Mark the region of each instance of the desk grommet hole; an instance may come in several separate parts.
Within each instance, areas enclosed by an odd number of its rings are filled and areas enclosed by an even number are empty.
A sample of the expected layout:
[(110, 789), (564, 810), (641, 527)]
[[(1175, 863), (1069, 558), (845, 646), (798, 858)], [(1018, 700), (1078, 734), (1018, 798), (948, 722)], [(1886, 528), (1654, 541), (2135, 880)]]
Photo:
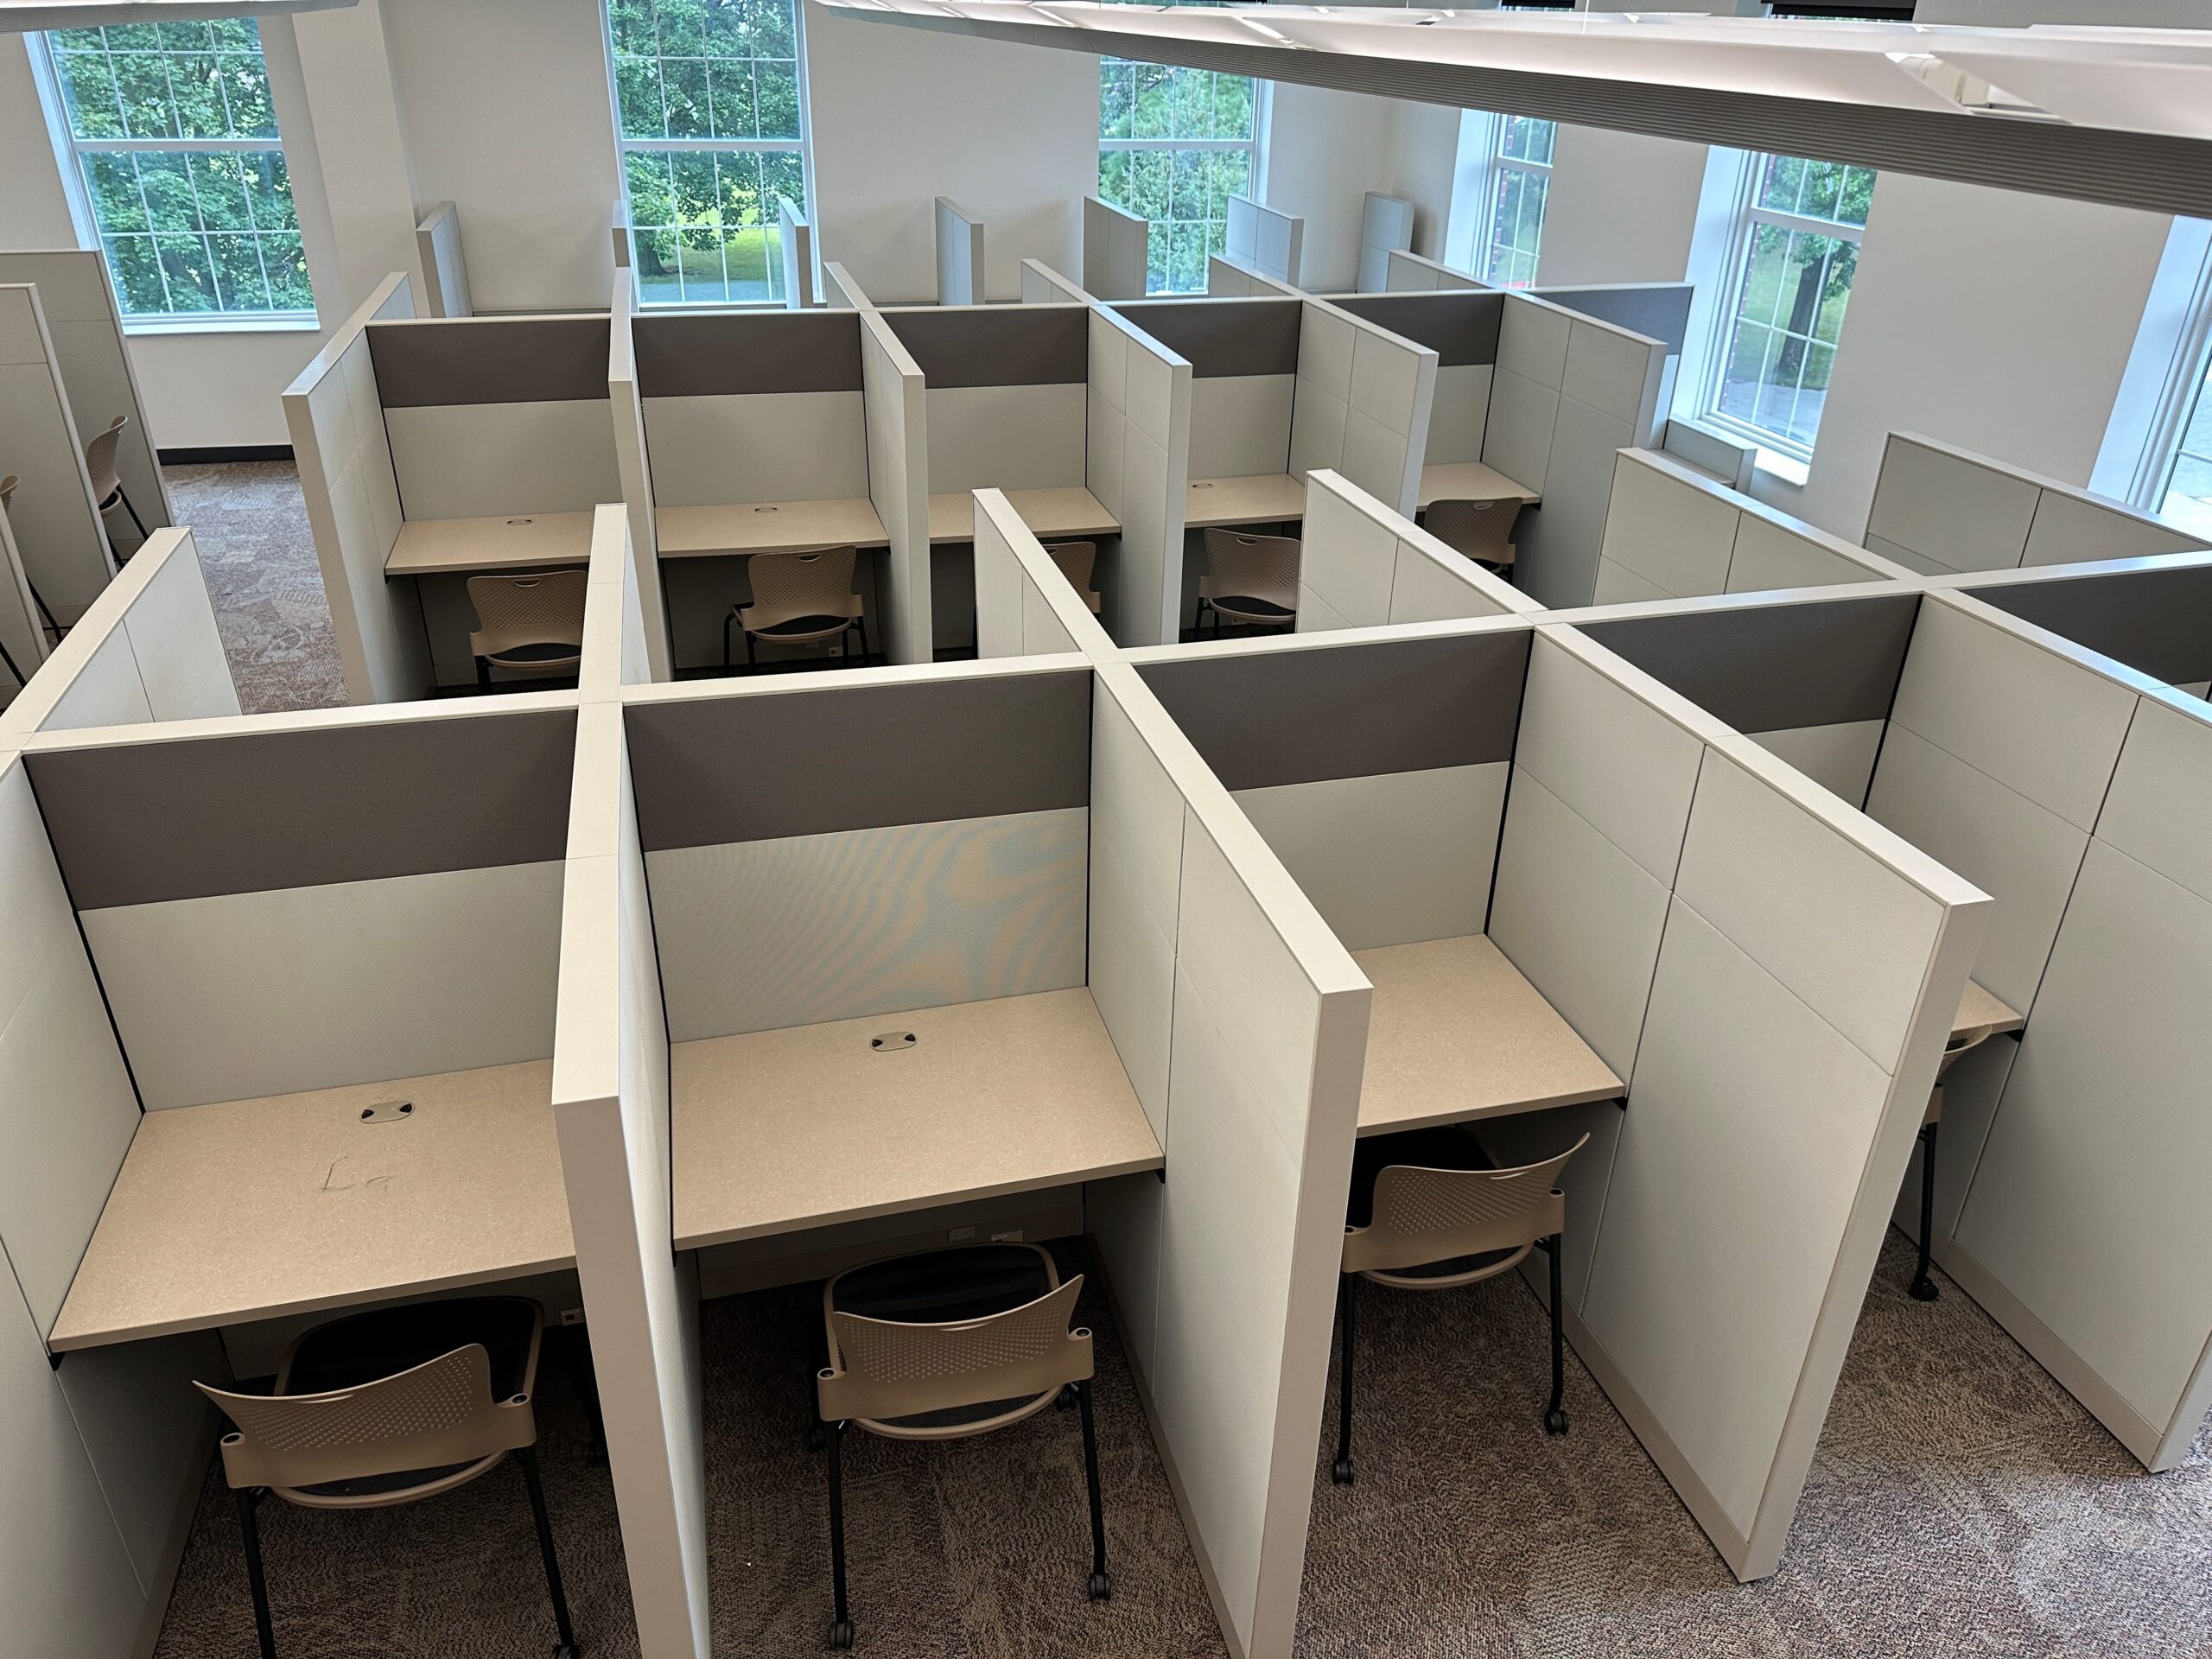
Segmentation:
[(885, 1052), (913, 1048), (918, 1043), (917, 1034), (911, 1031), (880, 1033), (869, 1039), (872, 1052)]
[(509, 518), (505, 522), (509, 526), (526, 526), (534, 523), (534, 518), (528, 517)]

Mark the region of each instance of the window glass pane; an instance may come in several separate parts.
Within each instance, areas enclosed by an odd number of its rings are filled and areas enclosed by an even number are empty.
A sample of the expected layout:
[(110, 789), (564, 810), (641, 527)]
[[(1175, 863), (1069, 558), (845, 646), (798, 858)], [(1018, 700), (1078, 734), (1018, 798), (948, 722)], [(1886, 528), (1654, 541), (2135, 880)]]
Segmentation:
[(2208, 363), (2205, 379), (2200, 385), (2193, 408), (2179, 437), (2176, 454), (2159, 509), (2160, 512), (2201, 533), (2212, 530), (2212, 363)]

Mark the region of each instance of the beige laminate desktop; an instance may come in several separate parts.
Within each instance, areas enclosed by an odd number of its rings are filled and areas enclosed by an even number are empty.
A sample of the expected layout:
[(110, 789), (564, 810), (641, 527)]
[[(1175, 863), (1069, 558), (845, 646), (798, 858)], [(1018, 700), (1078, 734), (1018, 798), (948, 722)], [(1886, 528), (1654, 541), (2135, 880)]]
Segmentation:
[(384, 569), (387, 577), (454, 574), (486, 574), (518, 569), (588, 565), (589, 559), (594, 514), (586, 512), (442, 519), (404, 520)]
[(1354, 952), (1354, 959), (1374, 986), (1357, 1129), (1361, 1136), (1621, 1097), (1626, 1088), (1485, 935), (1471, 935)]
[[(1119, 534), (1121, 524), (1085, 487), (1077, 486), (1006, 491), (1008, 502), (1029, 530), (1041, 540)], [(974, 537), (972, 492), (932, 494), (928, 502), (930, 538), (932, 543), (971, 541)]]
[[(674, 1246), (687, 1249), (1013, 1192), (1036, 1191), (1162, 1166), (1161, 1152), (1087, 988), (1081, 988), (681, 1043), (671, 1047)], [(914, 1046), (874, 1048), (874, 1039), (913, 1033)]]
[(1305, 501), (1305, 486), (1292, 476), (1279, 474), (1208, 479), (1191, 481), (1186, 491), (1185, 528), (1192, 529), (1302, 521)]
[(747, 555), (842, 545), (867, 549), (887, 547), (888, 538), (873, 503), (866, 498), (704, 505), (657, 507), (654, 515), (658, 555), (662, 559)]
[(1954, 1020), (1953, 1036), (1986, 1027), (1994, 1035), (2024, 1029), (2026, 1019), (1970, 978), (1966, 986)]
[(1488, 502), (1517, 500), (1528, 505), (1541, 502), (1541, 493), (1479, 462), (1429, 464), (1423, 467), (1417, 502), (1423, 510), (1437, 500), (1453, 499)]
[[(570, 1267), (575, 1255), (550, 1102), (551, 1062), (543, 1060), (266, 1098), (150, 1111), (143, 1115), (48, 1342), (56, 1351), (363, 1304)], [(410, 1114), (364, 1122), (366, 1109), (411, 1101)]]

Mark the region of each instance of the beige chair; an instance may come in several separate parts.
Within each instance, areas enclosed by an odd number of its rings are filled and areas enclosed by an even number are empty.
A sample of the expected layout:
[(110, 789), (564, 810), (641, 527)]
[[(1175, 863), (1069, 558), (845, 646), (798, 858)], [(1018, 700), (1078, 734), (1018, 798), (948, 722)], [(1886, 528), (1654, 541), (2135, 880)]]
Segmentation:
[(574, 1659), (581, 1651), (572, 1630), (537, 1459), (532, 1398), (543, 1319), (537, 1303), (499, 1297), (448, 1300), (375, 1310), (317, 1326), (292, 1343), (270, 1395), (238, 1393), (196, 1384), (236, 1426), (221, 1441), (226, 1478), (236, 1495), (261, 1656), (275, 1659), (276, 1647), (258, 1533), (257, 1506), (269, 1495), (302, 1507), (324, 1510), (389, 1508), (439, 1496), (479, 1478), (512, 1454), (521, 1470), (534, 1520), (558, 1640), (554, 1659)]
[(1224, 618), (1247, 626), (1287, 627), (1296, 623), (1300, 544), (1294, 537), (1249, 534), (1222, 527), (1205, 530), (1206, 568), (1199, 581), (1198, 627), (1202, 632), (1206, 615), (1212, 613), (1217, 635)]
[(1517, 552), (1511, 537), (1521, 505), (1517, 500), (1483, 501), (1466, 499), (1440, 499), (1431, 503), (1423, 514), (1424, 527), (1452, 550), (1497, 573), (1507, 574), (1514, 564)]
[[(50, 608), (33, 584), (29, 583), (27, 573), (26, 582), (47, 630), (57, 642), (67, 634), (67, 629), (58, 623)], [(19, 474), (0, 475), (0, 512), (7, 510), (20, 480)]]
[(1548, 1434), (1566, 1433), (1560, 1247), (1566, 1211), (1557, 1179), (1567, 1162), (1590, 1139), (1586, 1134), (1564, 1152), (1535, 1164), (1510, 1168), (1493, 1167), (1469, 1128), (1448, 1126), (1362, 1140), (1356, 1150), (1338, 1294), (1342, 1328), (1338, 1449), (1332, 1473), (1335, 1484), (1351, 1484), (1355, 1473), (1351, 1446), (1356, 1325), (1355, 1283), (1361, 1278), (1394, 1288), (1429, 1291), (1467, 1286), (1510, 1271), (1540, 1246), (1549, 1256), (1552, 1388), (1543, 1421)]
[(1921, 1217), (1916, 1274), (1908, 1288), (1912, 1298), (1923, 1301), (1937, 1300), (1940, 1292), (1929, 1275), (1937, 1141), (1943, 1102), (1943, 1079), (1959, 1058), (1995, 1034), (1995, 1027), (1983, 1026), (1955, 1032), (1948, 1041), (1918, 1135), (1922, 1145)]
[[(779, 644), (802, 644), (838, 639), (841, 653), (861, 667), (869, 651), (861, 600), (852, 582), (858, 553), (852, 545), (752, 555), (748, 568), (753, 601), (748, 606), (733, 606), (724, 622), (724, 670), (733, 671), (731, 629), (734, 624), (745, 633), (747, 667), (757, 667), (756, 639)], [(855, 658), (844, 636), (857, 631), (861, 651)]]
[(119, 505), (127, 512), (137, 530), (142, 545), (149, 533), (124, 491), (116, 459), (121, 432), (128, 423), (129, 416), (118, 415), (85, 446), (84, 458), (99, 510), (104, 517)]
[(892, 1440), (941, 1440), (978, 1435), (1026, 1421), (1056, 1400), (1071, 1396), (1080, 1409), (1093, 1548), (1088, 1592), (1093, 1601), (1110, 1598), (1091, 1390), (1092, 1338), (1087, 1328), (1069, 1329), (1083, 1276), (1061, 1283), (1051, 1255), (1036, 1245), (990, 1243), (945, 1249), (893, 1258), (846, 1271), (826, 1283), (823, 1298), (828, 1363), (817, 1374), (817, 1408), (827, 1434), (835, 1618), (828, 1639), (834, 1649), (852, 1647), (844, 1548), (842, 1437), (848, 1424)]
[(480, 688), (487, 691), (492, 689), (491, 669), (495, 665), (534, 674), (580, 670), (588, 577), (582, 569), (526, 574), (473, 575), (467, 580), (467, 591), (479, 625), (469, 639)]
[(1047, 548), (1048, 556), (1065, 576), (1094, 614), (1100, 613), (1103, 596), (1090, 585), (1096, 555), (1096, 543), (1088, 541), (1059, 543)]

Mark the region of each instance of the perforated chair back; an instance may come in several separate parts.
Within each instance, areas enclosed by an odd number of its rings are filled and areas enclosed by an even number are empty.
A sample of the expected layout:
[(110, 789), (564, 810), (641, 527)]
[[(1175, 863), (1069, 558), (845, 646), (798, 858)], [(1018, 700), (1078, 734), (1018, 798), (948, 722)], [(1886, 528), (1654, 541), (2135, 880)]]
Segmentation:
[(1425, 511), (1425, 527), (1440, 540), (1462, 556), (1484, 564), (1503, 567), (1514, 563), (1516, 550), (1511, 537), (1521, 505), (1517, 500), (1481, 501), (1465, 499), (1442, 499), (1433, 502)]
[(121, 432), (128, 423), (128, 416), (118, 415), (85, 446), (84, 459), (96, 499), (103, 511), (116, 504), (122, 490), (116, 458)]
[(1096, 544), (1090, 540), (1059, 543), (1046, 550), (1051, 558), (1094, 613), (1101, 612), (1102, 596), (1090, 585), (1096, 554)]
[[(467, 579), (467, 590), (479, 625), (471, 636), (471, 652), (474, 656), (497, 660), (504, 654), (531, 646), (565, 645), (574, 647), (580, 657), (584, 620), (587, 576), (582, 569), (572, 569), (528, 574), (474, 575)], [(528, 667), (555, 667), (572, 664), (575, 657), (557, 658), (533, 656)]]
[(1297, 607), (1300, 543), (1293, 537), (1250, 534), (1214, 526), (1205, 531), (1206, 568), (1199, 579), (1199, 595), (1225, 614), (1257, 621), (1282, 621), (1282, 616), (1239, 607), (1236, 601), (1255, 599), (1294, 614)]
[(756, 632), (807, 618), (825, 618), (847, 622), (861, 615), (861, 601), (852, 587), (857, 554), (855, 546), (843, 545), (753, 555), (748, 567), (753, 602), (740, 611), (741, 624), (748, 632)]
[[(1564, 1230), (1564, 1198), (1555, 1182), (1560, 1172), (1589, 1139), (1587, 1133), (1565, 1151), (1541, 1162), (1508, 1169), (1459, 1170), (1390, 1166), (1376, 1175), (1370, 1224), (1346, 1230), (1343, 1269), (1408, 1287), (1442, 1288), (1500, 1274), (1525, 1257), (1538, 1242)], [(1459, 1274), (1404, 1279), (1390, 1276), (1391, 1271), (1502, 1251), (1514, 1254)]]
[[(838, 1311), (830, 1313), (830, 1364), (817, 1377), (820, 1413), (828, 1422), (858, 1420), (870, 1424), (1000, 1402), (1035, 1401), (1092, 1376), (1092, 1339), (1088, 1329), (1069, 1327), (1084, 1277), (1079, 1274), (1027, 1303), (978, 1319), (934, 1324), (885, 1321)], [(1001, 1425), (1003, 1419), (904, 1429), (910, 1438), (950, 1438)]]
[[(221, 1443), (226, 1481), (233, 1488), (268, 1487), (297, 1502), (297, 1489), (416, 1471), (441, 1471), (483, 1462), (535, 1444), (534, 1411), (527, 1395), (496, 1402), (492, 1395), (490, 1361), (484, 1344), (472, 1343), (389, 1377), (324, 1393), (270, 1395), (238, 1394), (195, 1383), (236, 1425)], [(401, 1503), (423, 1494), (411, 1486), (353, 1501), (353, 1507)]]

